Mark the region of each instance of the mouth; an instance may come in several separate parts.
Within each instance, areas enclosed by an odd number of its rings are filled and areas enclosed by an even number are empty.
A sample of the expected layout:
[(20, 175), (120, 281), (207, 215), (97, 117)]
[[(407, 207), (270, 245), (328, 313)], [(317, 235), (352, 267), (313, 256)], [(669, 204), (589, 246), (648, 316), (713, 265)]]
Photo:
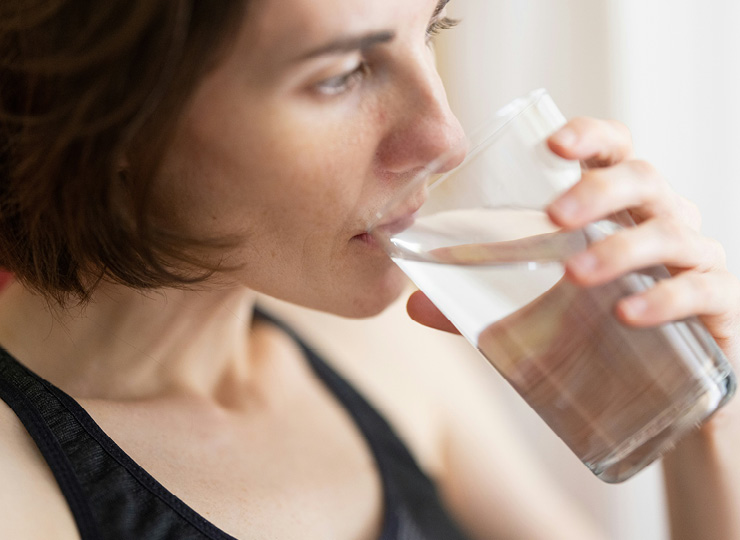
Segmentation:
[(417, 207), (406, 211), (396, 216), (394, 216), (374, 226), (372, 230), (376, 230), (385, 235), (392, 235), (406, 230), (414, 224), (419, 207)]
[(424, 188), (404, 200), (404, 201), (384, 210), (380, 217), (380, 221), (369, 227), (367, 232), (377, 230), (386, 235), (391, 235), (402, 231), (412, 226), (420, 209), (428, 197), (428, 190)]
[(365, 232), (356, 235), (352, 238), (372, 247), (379, 247), (379, 243), (372, 231), (376, 231), (384, 237), (388, 237), (401, 232), (411, 227), (414, 223), (418, 212), (421, 206), (420, 202), (409, 207), (405, 207), (402, 211), (393, 213), (386, 219), (372, 226)]
[(369, 232), (365, 232), (354, 236), (352, 239), (363, 243), (371, 247), (378, 247), (377, 241)]
[(375, 231), (383, 237), (389, 237), (410, 228), (414, 223), (418, 213), (428, 196), (428, 191), (425, 187), (410, 196), (405, 198), (401, 203), (397, 203), (393, 206), (384, 205), (386, 206), (380, 207), (385, 209), (378, 213), (379, 221), (372, 223), (361, 233), (355, 235), (352, 239), (372, 247), (381, 247), (378, 240), (374, 235)]

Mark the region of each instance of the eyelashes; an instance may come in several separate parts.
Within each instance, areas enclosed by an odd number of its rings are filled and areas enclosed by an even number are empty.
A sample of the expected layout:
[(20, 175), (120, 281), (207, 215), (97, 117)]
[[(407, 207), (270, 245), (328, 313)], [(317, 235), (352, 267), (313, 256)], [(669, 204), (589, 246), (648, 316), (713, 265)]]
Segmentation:
[(369, 71), (369, 66), (365, 61), (361, 61), (355, 68), (347, 72), (320, 82), (315, 87), (318, 92), (326, 96), (333, 96), (343, 94), (347, 92), (355, 86), (360, 83), (362, 79), (366, 77)]
[(460, 19), (455, 19), (448, 17), (444, 17), (433, 21), (427, 29), (426, 36), (427, 34), (427, 40), (430, 40), (441, 33), (442, 31), (451, 29), (455, 27), (460, 23)]
[[(346, 94), (362, 83), (365, 78), (370, 74), (370, 68), (368, 62), (362, 59), (351, 69), (338, 75), (319, 82), (313, 87), (317, 92), (325, 97), (338, 96)], [(426, 42), (431, 46), (433, 39), (444, 31), (454, 28), (459, 24), (460, 20), (447, 17), (442, 17), (431, 22), (426, 31)]]

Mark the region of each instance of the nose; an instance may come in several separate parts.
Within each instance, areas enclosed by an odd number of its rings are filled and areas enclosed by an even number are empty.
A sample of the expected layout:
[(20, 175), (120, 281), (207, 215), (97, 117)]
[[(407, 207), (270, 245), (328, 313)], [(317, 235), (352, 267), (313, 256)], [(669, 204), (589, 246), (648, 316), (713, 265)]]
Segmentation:
[(386, 115), (392, 119), (376, 153), (378, 165), (384, 173), (395, 177), (412, 175), (434, 160), (441, 160), (436, 165), (436, 172), (444, 172), (457, 166), (465, 157), (467, 150), (464, 132), (457, 118), (451, 111), (442, 82), (432, 61), (420, 61), (407, 71), (401, 83), (396, 86), (395, 93), (396, 98), (391, 106), (386, 108)]

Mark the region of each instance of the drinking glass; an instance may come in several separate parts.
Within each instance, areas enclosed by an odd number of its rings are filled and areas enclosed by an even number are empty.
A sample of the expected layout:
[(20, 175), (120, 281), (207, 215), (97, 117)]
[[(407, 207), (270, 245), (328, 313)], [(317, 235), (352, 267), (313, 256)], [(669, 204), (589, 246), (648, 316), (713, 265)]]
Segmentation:
[(379, 215), (370, 233), (394, 261), (499, 372), (594, 474), (606, 482), (622, 482), (650, 463), (729, 400), (737, 383), (728, 361), (706, 329), (695, 317), (651, 328), (628, 327), (614, 316), (614, 305), (621, 298), (650, 288), (669, 275), (665, 267), (653, 267), (630, 273), (604, 285), (587, 288), (572, 285), (564, 275), (564, 261), (577, 252), (623, 228), (635, 225), (626, 211), (574, 231), (562, 231), (549, 220), (544, 208), (581, 177), (581, 164), (558, 157), (547, 148), (546, 139), (566, 122), (546, 91), (539, 90), (504, 107), (466, 142), (467, 158), (450, 172), (446, 170), (462, 149), (455, 149), (433, 161)]

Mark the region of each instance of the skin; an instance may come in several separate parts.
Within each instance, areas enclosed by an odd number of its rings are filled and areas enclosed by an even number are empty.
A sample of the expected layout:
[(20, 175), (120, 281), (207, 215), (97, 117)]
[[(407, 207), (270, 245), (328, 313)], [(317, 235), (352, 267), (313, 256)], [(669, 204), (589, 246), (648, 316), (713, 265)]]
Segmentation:
[[(378, 538), (383, 495), (368, 449), (346, 415), (309, 372), (300, 353), (284, 334), (268, 325), (251, 323), (256, 292), (343, 316), (362, 317), (378, 313), (400, 294), (405, 284), (399, 270), (363, 234), (375, 214), (429, 160), (461, 142), (462, 130), (448, 107), (426, 37), (436, 3), (416, 0), (266, 0), (255, 3), (231, 52), (198, 88), (183, 115), (155, 191), (156, 220), (185, 232), (212, 236), (242, 234), (245, 241), (223, 253), (225, 263), (242, 266), (192, 290), (141, 292), (103, 282), (87, 308), (62, 311), (13, 283), (0, 302), (0, 343), (25, 364), (79, 400), (116, 442), (166, 487), (227, 532), (243, 538)], [(669, 263), (676, 275), (640, 298), (623, 300), (616, 309), (627, 324), (649, 325), (698, 313), (733, 360), (737, 337), (738, 282), (725, 271), (720, 248), (698, 234), (695, 221), (682, 222), (687, 207), (649, 165), (632, 160), (629, 134), (620, 125), (590, 119), (576, 119), (550, 140), (550, 148), (563, 157), (586, 160), (595, 168), (549, 209), (553, 222), (572, 229), (617, 210), (630, 209), (641, 225), (612, 237), (568, 262), (568, 278), (586, 287), (646, 264)], [(560, 497), (517, 448), (506, 448), (486, 429), (491, 402), (478, 381), (449, 369), (463, 390), (444, 396), (416, 387), (413, 375), (400, 379), (396, 392), (382, 384), (392, 373), (368, 361), (365, 387), (402, 427), (437, 420), (425, 435), (403, 430), (420, 461), (430, 464), (449, 506), (474, 537), (598, 539), (588, 520)], [(719, 539), (740, 534), (719, 500), (738, 501), (739, 476), (728, 455), (739, 424), (734, 403), (670, 456), (666, 468), (677, 524), (683, 528), (716, 526)], [(42, 511), (0, 486), (0, 501), (13, 517), (0, 524), (0, 536), (75, 538), (74, 524), (48, 470), (10, 411), (0, 408), (0, 475), (26, 485), (31, 498), (47, 501)], [(315, 56), (310, 53), (342, 37), (377, 34), (394, 36), (369, 48)], [(418, 293), (408, 302), (411, 317), (429, 326), (445, 327), (444, 318)], [(694, 498), (715, 496), (718, 515), (703, 515)], [(440, 415), (417, 414), (404, 406), (410, 390), (423, 410), (439, 409)]]
[[(405, 281), (379, 249), (371, 249), (361, 238), (379, 209), (430, 160), (461, 141), (464, 133), (450, 110), (425, 36), (436, 3), (427, 1), (378, 6), (335, 2), (293, 2), (289, 7), (277, 2), (258, 2), (250, 13), (257, 28), (241, 35), (233, 54), (200, 86), (165, 163), (166, 172), (159, 186), (160, 209), (167, 224), (194, 234), (217, 236), (244, 233), (247, 239), (241, 247), (226, 254), (226, 264), (245, 264), (249, 269), (225, 277), (228, 281), (284, 299), (346, 316), (359, 317), (379, 313), (401, 290)], [(386, 30), (396, 34), (389, 42), (376, 44), (363, 55), (358, 51), (300, 60), (308, 54), (341, 36), (360, 36)], [(341, 85), (341, 79), (367, 62), (369, 75), (354, 74)]]

